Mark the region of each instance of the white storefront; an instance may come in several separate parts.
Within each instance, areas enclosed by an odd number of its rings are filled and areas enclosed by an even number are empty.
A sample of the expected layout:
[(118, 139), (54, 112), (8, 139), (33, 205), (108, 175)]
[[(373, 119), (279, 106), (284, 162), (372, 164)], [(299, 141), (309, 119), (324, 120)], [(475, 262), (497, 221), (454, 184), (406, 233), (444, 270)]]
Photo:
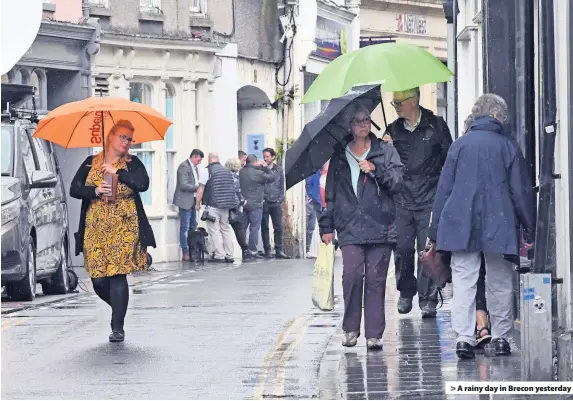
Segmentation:
[(106, 33), (101, 39), (101, 49), (94, 61), (92, 72), (94, 94), (97, 87), (108, 86), (110, 95), (123, 97), (152, 106), (174, 122), (164, 140), (132, 146), (132, 152), (142, 159), (152, 180), (149, 190), (141, 196), (157, 242), (157, 248), (150, 250), (155, 262), (179, 260), (179, 225), (177, 208), (171, 203), (176, 182), (176, 167), (188, 157), (193, 148), (198, 148), (207, 153), (217, 145), (213, 135), (213, 102), (215, 54), (222, 49), (210, 42), (144, 38)]
[[(295, 36), (293, 64), (292, 69), (294, 86), (297, 90), (288, 128), (288, 137), (294, 139), (299, 136), (303, 129), (305, 124), (315, 118), (329, 102), (325, 101), (301, 104), (300, 101), (314, 80), (330, 62), (342, 54), (359, 48), (360, 34), (360, 25), (357, 5), (350, 5), (357, 2), (347, 2), (350, 6), (346, 7), (336, 4), (345, 2), (324, 1), (318, 0), (317, 4), (318, 8), (315, 31), (315, 37), (316, 49), (308, 55), (303, 53), (306, 45)], [(294, 234), (302, 248), (306, 235), (306, 217), (305, 186), (303, 181), (288, 192), (288, 200), (291, 206)], [(317, 236), (318, 230), (315, 230), (314, 246), (317, 247)]]

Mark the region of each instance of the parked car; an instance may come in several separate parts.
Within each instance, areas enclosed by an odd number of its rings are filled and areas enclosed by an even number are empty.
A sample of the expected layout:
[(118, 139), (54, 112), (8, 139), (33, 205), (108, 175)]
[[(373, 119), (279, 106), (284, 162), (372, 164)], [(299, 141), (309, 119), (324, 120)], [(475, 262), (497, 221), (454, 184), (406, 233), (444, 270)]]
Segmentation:
[(15, 300), (30, 301), (35, 298), (37, 282), (41, 283), (43, 294), (66, 294), (69, 290), (69, 278), (68, 274), (69, 256), (68, 222), (65, 189), (52, 143), (32, 137), (36, 128), (37, 118), (34, 110), (17, 109), (15, 105), (20, 105), (29, 100), (34, 94), (34, 88), (26, 85), (2, 84), (2, 105), (10, 104), (8, 110), (2, 110), (1, 139), (1, 282), (9, 297)]

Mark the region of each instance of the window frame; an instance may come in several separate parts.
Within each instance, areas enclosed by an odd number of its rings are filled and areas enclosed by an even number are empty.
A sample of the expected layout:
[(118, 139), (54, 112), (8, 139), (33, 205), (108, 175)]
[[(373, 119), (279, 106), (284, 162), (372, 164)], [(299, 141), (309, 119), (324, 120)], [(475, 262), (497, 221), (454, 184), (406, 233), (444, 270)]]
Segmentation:
[[(165, 201), (168, 208), (173, 204), (173, 198), (176, 181), (176, 169), (175, 162), (177, 154), (175, 139), (176, 139), (176, 132), (175, 127), (172, 123), (168, 130), (164, 141), (165, 147), (165, 162), (167, 166), (165, 179), (166, 183), (165, 188), (166, 192), (165, 197)], [(173, 122), (177, 116), (177, 94), (174, 83), (169, 82), (165, 82), (165, 116)], [(171, 97), (171, 113), (168, 112), (168, 98)], [(169, 175), (169, 166), (171, 169), (171, 178)], [(170, 177), (172, 182), (170, 183)]]
[[(142, 143), (144, 144), (132, 145), (130, 149), (130, 153), (139, 157), (146, 168), (150, 179), (150, 185), (148, 190), (140, 194), (144, 206), (149, 207), (153, 207), (155, 197), (153, 193), (153, 182), (155, 178), (154, 171), (154, 166), (156, 162), (156, 151), (151, 143)], [(132, 97), (132, 90), (134, 85), (142, 85), (142, 94), (138, 103), (144, 104), (153, 108), (156, 109), (153, 97), (155, 89), (153, 83), (145, 80), (134, 80), (130, 82), (129, 97), (130, 101), (136, 101)], [(151, 161), (151, 165), (148, 169), (144, 155), (149, 155)], [(143, 92), (147, 87), (148, 89), (147, 99)]]
[(191, 4), (189, 8), (190, 13), (197, 16), (205, 16), (207, 13), (207, 2), (204, 0), (191, 0)]

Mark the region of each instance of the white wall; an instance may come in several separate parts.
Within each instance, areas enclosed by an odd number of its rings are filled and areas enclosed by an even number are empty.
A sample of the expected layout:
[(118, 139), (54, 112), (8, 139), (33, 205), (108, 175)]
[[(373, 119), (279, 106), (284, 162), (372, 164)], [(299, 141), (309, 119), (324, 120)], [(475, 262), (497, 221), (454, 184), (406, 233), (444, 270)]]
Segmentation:
[(218, 152), (222, 163), (231, 158), (236, 158), (239, 147), (239, 135), (237, 103), (237, 90), (239, 86), (237, 71), (237, 44), (228, 44), (217, 56), (221, 59), (222, 65), (221, 71), (223, 76), (215, 79), (214, 83), (212, 117), (213, 121), (212, 128), (213, 148), (208, 150)]
[(573, 328), (572, 315), (573, 311), (572, 302), (571, 285), (572, 275), (570, 261), (570, 233), (569, 227), (573, 222), (569, 221), (569, 209), (571, 205), (569, 193), (573, 172), (569, 170), (569, 141), (572, 140), (567, 128), (573, 116), (568, 114), (568, 108), (573, 101), (571, 97), (571, 88), (573, 83), (569, 81), (571, 67), (568, 62), (572, 45), (569, 41), (568, 28), (573, 21), (568, 21), (569, 9), (570, 5), (567, 0), (555, 0), (555, 48), (556, 60), (563, 60), (556, 63), (558, 122), (558, 130), (556, 140), (556, 160), (555, 171), (562, 174), (562, 178), (555, 181), (556, 238), (560, 239), (556, 242), (557, 268), (557, 277), (563, 278), (565, 284), (558, 286), (560, 324), (568, 328)]

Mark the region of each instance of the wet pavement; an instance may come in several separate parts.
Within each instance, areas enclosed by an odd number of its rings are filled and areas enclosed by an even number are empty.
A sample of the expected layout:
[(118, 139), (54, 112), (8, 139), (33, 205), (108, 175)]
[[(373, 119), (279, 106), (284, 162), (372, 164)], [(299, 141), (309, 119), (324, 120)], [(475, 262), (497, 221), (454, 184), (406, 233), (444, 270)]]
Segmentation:
[[(110, 308), (94, 295), (89, 279), (79, 269), (83, 290), (79, 293), (43, 301), (41, 296), (34, 304), (10, 306), (10, 302), (2, 302), (2, 398), (15, 399), (257, 399), (270, 398), (307, 399), (503, 399), (503, 396), (454, 396), (445, 394), (445, 381), (520, 381), (520, 361), (518, 353), (502, 358), (487, 358), (480, 354), (474, 361), (459, 361), (455, 355), (450, 319), (450, 291), (445, 292), (445, 302), (436, 319), (423, 320), (416, 306), (409, 315), (398, 315), (396, 309), (397, 296), (393, 271), (389, 272), (386, 303), (387, 326), (384, 336), (384, 350), (377, 352), (366, 352), (364, 337), (354, 349), (341, 347), (342, 296), (336, 295), (334, 312), (321, 312), (311, 307), (312, 260), (270, 261), (263, 260), (240, 265), (208, 265), (198, 267), (180, 263), (156, 265), (156, 270), (130, 276), (130, 306), (126, 320), (126, 342), (121, 345), (108, 343)], [(336, 269), (335, 294), (341, 294), (340, 260), (339, 256)], [(506, 397), (512, 399), (531, 398), (524, 396)]]
[[(449, 381), (483, 381), (487, 382), (500, 381), (521, 381), (520, 353), (518, 349), (514, 349), (511, 356), (490, 358), (478, 353), (475, 360), (459, 360), (455, 353), (455, 336), (451, 327), (451, 301), (452, 289), (448, 286), (443, 292), (445, 304), (439, 309), (437, 319), (422, 319), (415, 298), (413, 310), (408, 315), (400, 315), (397, 311), (398, 293), (395, 288), (395, 276), (392, 270), (388, 276), (386, 296), (386, 328), (383, 338), (384, 346), (382, 351), (367, 351), (364, 336), (359, 337), (357, 346), (352, 348), (341, 347), (342, 335), (341, 327), (331, 339), (322, 362), (320, 376), (320, 399), (378, 400), (395, 399), (468, 399), (571, 399), (554, 395), (549, 396), (505, 395), (450, 395), (445, 393), (445, 383)], [(342, 304), (338, 304), (335, 309), (341, 316), (342, 312)], [(338, 283), (335, 293), (341, 293), (341, 287)]]
[(167, 272), (149, 272), (144, 280), (139, 277), (130, 277), (131, 286), (130, 307), (126, 320), (126, 341), (122, 344), (108, 344), (110, 311), (108, 306), (91, 293), (2, 315), (2, 398), (17, 399), (189, 399), (316, 398), (318, 394), (318, 371), (322, 354), (338, 323), (335, 316), (314, 311), (311, 304), (312, 260), (301, 261), (258, 261), (240, 266), (212, 265), (196, 268), (179, 264), (163, 266)]

